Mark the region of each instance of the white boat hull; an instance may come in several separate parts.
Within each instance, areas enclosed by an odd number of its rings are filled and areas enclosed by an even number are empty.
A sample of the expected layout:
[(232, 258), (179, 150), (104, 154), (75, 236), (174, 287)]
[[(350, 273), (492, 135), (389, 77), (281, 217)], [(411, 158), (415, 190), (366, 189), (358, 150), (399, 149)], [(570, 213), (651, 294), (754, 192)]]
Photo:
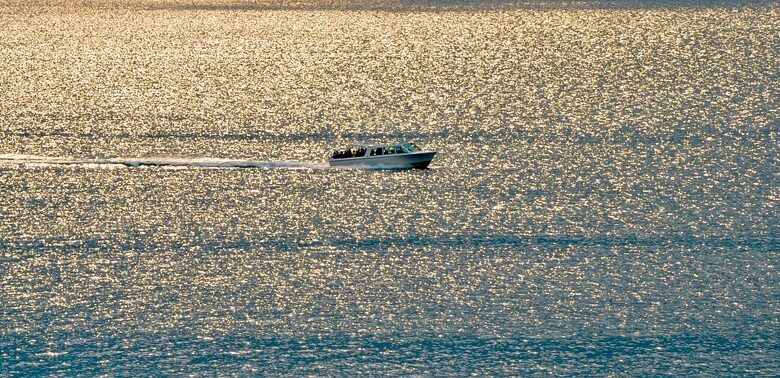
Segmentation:
[(435, 151), (421, 151), (401, 154), (373, 156), (368, 156), (349, 158), (329, 159), (330, 167), (374, 169), (410, 169), (414, 168), (421, 169), (425, 169), (433, 159), (436, 153)]

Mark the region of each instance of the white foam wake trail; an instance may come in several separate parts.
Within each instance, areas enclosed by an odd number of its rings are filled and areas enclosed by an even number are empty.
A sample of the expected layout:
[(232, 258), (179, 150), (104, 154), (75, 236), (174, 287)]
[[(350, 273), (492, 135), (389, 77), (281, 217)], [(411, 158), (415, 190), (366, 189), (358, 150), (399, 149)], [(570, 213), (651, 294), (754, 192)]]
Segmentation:
[(328, 169), (329, 165), (291, 161), (258, 161), (206, 158), (181, 158), (167, 157), (133, 158), (87, 159), (64, 157), (55, 157), (14, 154), (0, 154), (0, 164), (23, 165), (71, 165), (94, 166), (120, 166), (137, 167), (144, 166), (177, 167), (224, 168), (276, 168), (299, 169)]

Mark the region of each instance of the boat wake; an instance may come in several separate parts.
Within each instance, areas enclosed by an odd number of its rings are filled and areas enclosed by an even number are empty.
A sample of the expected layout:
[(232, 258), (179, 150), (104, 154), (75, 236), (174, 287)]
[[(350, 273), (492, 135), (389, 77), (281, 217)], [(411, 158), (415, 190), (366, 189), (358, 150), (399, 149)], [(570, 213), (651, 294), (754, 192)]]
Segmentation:
[(248, 168), (287, 169), (307, 169), (314, 170), (331, 168), (326, 164), (321, 164), (292, 161), (259, 161), (224, 159), (198, 157), (194, 158), (155, 157), (143, 158), (118, 158), (96, 159), (85, 159), (65, 157), (55, 157), (14, 154), (0, 154), (0, 165), (56, 166), (61, 165), (72, 165), (88, 167), (115, 167), (119, 166), (134, 167), (150, 166), (155, 167), (187, 167), (210, 168)]

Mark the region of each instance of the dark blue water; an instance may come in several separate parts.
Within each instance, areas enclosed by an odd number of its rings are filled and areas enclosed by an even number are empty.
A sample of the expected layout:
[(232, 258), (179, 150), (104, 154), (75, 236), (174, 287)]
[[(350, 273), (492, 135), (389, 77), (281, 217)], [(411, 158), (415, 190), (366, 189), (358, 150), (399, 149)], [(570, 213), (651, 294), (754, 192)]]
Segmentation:
[[(241, 4), (151, 1), (97, 4), (45, 3), (5, 4), (0, 11), (0, 375), (607, 375), (780, 375), (780, 146), (778, 94), (779, 9), (775, 3), (493, 3)], [(335, 170), (324, 161), (329, 150), (354, 141), (389, 141), (406, 139), (440, 152), (428, 170)]]

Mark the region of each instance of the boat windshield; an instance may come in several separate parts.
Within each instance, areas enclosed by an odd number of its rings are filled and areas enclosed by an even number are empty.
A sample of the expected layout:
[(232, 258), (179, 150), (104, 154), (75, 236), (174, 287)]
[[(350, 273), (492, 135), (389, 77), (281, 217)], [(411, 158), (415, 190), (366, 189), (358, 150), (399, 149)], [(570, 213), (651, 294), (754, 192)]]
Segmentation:
[(416, 145), (412, 143), (406, 143), (402, 146), (406, 151), (410, 152), (414, 152), (421, 151), (421, 149)]

